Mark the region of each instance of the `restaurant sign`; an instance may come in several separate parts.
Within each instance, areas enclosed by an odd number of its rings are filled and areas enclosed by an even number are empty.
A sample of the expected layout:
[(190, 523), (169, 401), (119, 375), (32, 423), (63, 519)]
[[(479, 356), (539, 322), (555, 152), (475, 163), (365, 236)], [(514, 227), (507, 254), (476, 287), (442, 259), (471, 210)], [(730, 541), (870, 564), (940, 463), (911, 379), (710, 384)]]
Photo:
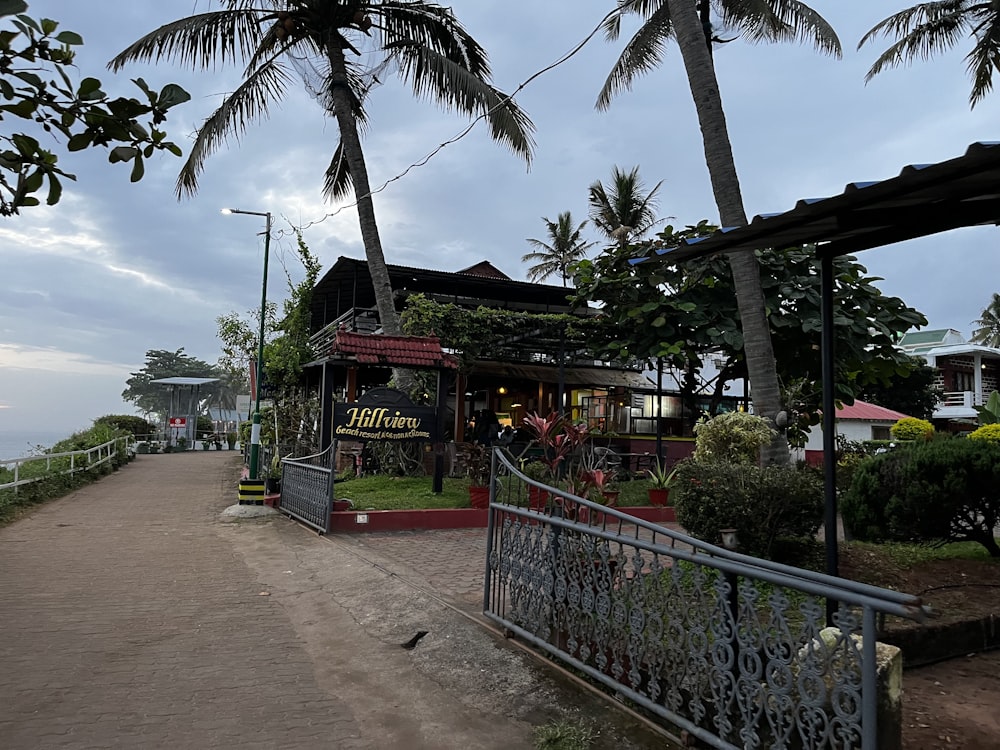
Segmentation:
[(376, 389), (382, 392), (382, 398), (363, 399), (352, 403), (337, 403), (334, 407), (334, 437), (338, 439), (360, 441), (378, 440), (435, 442), (439, 440), (437, 426), (437, 415), (434, 407), (412, 405), (408, 399), (384, 398), (392, 389)]

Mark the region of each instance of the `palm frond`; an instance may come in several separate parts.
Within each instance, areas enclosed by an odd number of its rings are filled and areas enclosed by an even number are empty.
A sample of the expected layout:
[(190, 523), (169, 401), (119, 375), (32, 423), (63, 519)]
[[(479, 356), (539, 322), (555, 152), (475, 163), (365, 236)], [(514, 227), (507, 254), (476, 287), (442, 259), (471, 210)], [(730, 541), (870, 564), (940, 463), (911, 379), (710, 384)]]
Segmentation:
[(992, 88), (992, 78), (994, 71), (1000, 70), (1000, 10), (994, 6), (985, 11), (981, 23), (972, 29), (972, 34), (976, 40), (972, 50), (967, 56), (967, 69), (973, 79), (973, 86), (970, 96), (970, 103), (973, 108)]
[(673, 37), (673, 27), (667, 3), (664, 2), (654, 9), (649, 17), (630, 40), (614, 65), (599, 93), (595, 106), (599, 110), (607, 110), (615, 96), (625, 90), (629, 89), (636, 78), (658, 67), (664, 59), (667, 43)]
[(451, 9), (425, 2), (399, 2), (395, 0), (389, 0), (369, 9), (383, 19), (381, 30), (386, 47), (414, 44), (427, 48), (460, 65), (485, 81), (489, 81), (492, 76), (485, 51), (457, 20)]
[(347, 197), (353, 189), (353, 183), (347, 161), (343, 156), (343, 146), (339, 141), (330, 164), (325, 173), (323, 192), (324, 197), (331, 201)]
[(226, 97), (217, 110), (205, 120), (199, 129), (187, 160), (178, 177), (175, 191), (178, 196), (193, 195), (197, 190), (198, 177), (202, 171), (206, 160), (232, 134), (238, 137), (244, 133), (249, 122), (267, 117), (271, 102), (282, 96), (290, 79), (283, 67), (274, 60), (260, 67), (241, 83), (239, 87)]
[(875, 62), (865, 76), (866, 83), (884, 70), (910, 62), (915, 58), (926, 59), (939, 52), (952, 48), (968, 32), (971, 22), (966, 10), (967, 0), (946, 0), (942, 2), (922, 3), (895, 14), (878, 23), (864, 35), (858, 45), (858, 49), (880, 36), (897, 39)]
[(440, 106), (470, 115), (484, 115), (490, 126), (492, 138), (523, 158), (530, 164), (534, 146), (532, 135), (534, 127), (527, 115), (512, 99), (490, 85), (487, 81), (456, 62), (424, 46), (411, 43), (399, 43), (393, 49), (399, 56), (401, 77), (411, 85), (416, 96), (432, 100)]
[(719, 0), (718, 5), (723, 24), (739, 29), (741, 37), (750, 43), (794, 41), (811, 44), (819, 51), (833, 55), (838, 58), (843, 54), (838, 36), (830, 24), (818, 13), (800, 0)]
[(195, 15), (166, 24), (144, 36), (117, 55), (107, 64), (112, 71), (120, 71), (128, 62), (145, 61), (173, 60), (196, 69), (212, 68), (222, 64), (244, 60), (252, 54), (261, 35), (257, 21), (267, 12), (263, 10), (240, 9), (219, 11)]

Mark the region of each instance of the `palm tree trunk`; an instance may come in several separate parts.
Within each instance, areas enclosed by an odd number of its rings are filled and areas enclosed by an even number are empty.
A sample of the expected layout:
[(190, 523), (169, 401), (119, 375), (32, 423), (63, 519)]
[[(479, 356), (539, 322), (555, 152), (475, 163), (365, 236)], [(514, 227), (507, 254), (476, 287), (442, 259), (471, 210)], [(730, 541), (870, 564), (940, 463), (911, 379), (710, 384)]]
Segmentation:
[[(360, 226), (368, 268), (372, 281), (380, 323), (385, 334), (398, 336), (402, 334), (399, 317), (395, 309), (393, 292), (378, 230), (365, 159), (352, 106), (352, 96), (349, 90), (345, 57), (342, 49), (328, 42), (327, 51), (331, 66), (332, 78), (331, 93), (340, 134), (344, 157), (347, 161), (355, 193)], [(394, 368), (393, 375), (399, 389), (408, 393), (414, 389), (415, 381), (412, 371)]]
[[(706, 160), (722, 226), (727, 227), (744, 226), (747, 222), (719, 89), (710, 53), (705, 44), (705, 33), (699, 16), (698, 5), (690, 0), (667, 0), (678, 44), (685, 66), (701, 129)], [(773, 422), (781, 407), (780, 392), (761, 282), (759, 265), (752, 250), (728, 254), (728, 259), (732, 270), (744, 340), (744, 352), (751, 385), (755, 413)], [(785, 435), (779, 434), (764, 453), (764, 463), (784, 465), (790, 461)]]
[(352, 98), (348, 85), (346, 63), (343, 50), (329, 44), (327, 51), (331, 66), (333, 84), (331, 92), (342, 143), (344, 157), (347, 161), (355, 193), (360, 226), (369, 272), (372, 279), (379, 317), (383, 330), (390, 335), (401, 335), (399, 319), (395, 309), (392, 289), (379, 235), (364, 155), (355, 119), (353, 115)]

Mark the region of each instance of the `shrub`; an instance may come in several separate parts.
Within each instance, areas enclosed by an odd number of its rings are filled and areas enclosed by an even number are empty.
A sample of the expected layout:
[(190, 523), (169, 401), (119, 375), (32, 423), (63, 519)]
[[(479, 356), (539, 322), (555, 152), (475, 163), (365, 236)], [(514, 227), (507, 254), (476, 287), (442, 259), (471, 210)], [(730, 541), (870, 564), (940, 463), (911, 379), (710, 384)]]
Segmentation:
[(131, 433), (134, 436), (150, 436), (157, 432), (156, 426), (145, 419), (141, 417), (133, 415), (108, 415), (102, 416), (94, 420), (94, 425), (103, 424), (119, 431)]
[(968, 439), (985, 441), (996, 445), (1000, 445), (1000, 423), (990, 423), (980, 427), (968, 435)]
[(952, 439), (913, 444), (870, 459), (859, 467), (841, 506), (844, 523), (857, 538), (870, 541), (921, 541), (942, 544), (954, 541), (974, 541), (983, 545), (993, 557), (1000, 556), (1000, 549), (993, 535), (1000, 518), (1000, 448), (990, 441)]
[(926, 420), (910, 417), (906, 417), (897, 421), (890, 429), (890, 434), (897, 440), (905, 441), (926, 440), (933, 436), (934, 428), (932, 424)]
[(764, 467), (742, 464), (686, 460), (677, 464), (678, 472), (672, 491), (678, 522), (692, 535), (718, 545), (723, 528), (736, 528), (741, 552), (768, 557), (776, 540), (782, 537), (812, 537), (819, 528), (823, 513), (822, 481), (815, 471), (780, 467)]
[(772, 441), (774, 432), (764, 418), (744, 412), (727, 412), (708, 419), (703, 418), (695, 425), (696, 447), (693, 456), (697, 461), (717, 461), (750, 464), (759, 464), (760, 450)]

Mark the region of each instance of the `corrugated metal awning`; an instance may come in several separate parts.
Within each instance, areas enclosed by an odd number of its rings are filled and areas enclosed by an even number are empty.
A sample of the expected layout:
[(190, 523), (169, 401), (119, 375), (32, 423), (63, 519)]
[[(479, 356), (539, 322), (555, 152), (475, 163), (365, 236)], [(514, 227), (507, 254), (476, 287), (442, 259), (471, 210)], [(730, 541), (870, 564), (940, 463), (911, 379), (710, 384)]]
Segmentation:
[(904, 167), (896, 177), (878, 181), (853, 182), (847, 185), (842, 193), (830, 197), (799, 200), (794, 208), (782, 213), (755, 215), (747, 226), (720, 229), (706, 237), (687, 240), (677, 246), (656, 251), (652, 257), (632, 259), (632, 264), (658, 258), (673, 263), (723, 252), (817, 244), (822, 252), (836, 256), (853, 253), (961, 227), (997, 223), (1000, 219), (1000, 142), (978, 142), (970, 145), (963, 156), (933, 164), (915, 164)]

